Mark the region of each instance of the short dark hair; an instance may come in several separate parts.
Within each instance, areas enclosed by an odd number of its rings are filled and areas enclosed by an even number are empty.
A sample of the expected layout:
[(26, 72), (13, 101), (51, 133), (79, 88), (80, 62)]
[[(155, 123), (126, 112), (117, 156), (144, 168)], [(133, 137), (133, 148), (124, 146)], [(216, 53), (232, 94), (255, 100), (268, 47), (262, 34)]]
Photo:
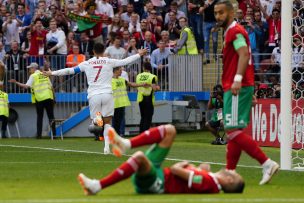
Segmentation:
[(152, 71), (152, 67), (150, 62), (144, 62), (143, 65), (143, 69), (145, 70)]
[(36, 20), (35, 18), (34, 24), (36, 24), (39, 20), (42, 24), (42, 19), (38, 18)]
[(21, 7), (25, 8), (25, 4), (23, 3), (18, 3), (17, 7), (18, 6), (23, 6)]
[(95, 43), (93, 47), (93, 52), (94, 50), (95, 54), (103, 54), (105, 48), (103, 44), (99, 42), (97, 43)]
[(214, 5), (224, 4), (229, 10), (233, 10), (233, 8), (234, 10), (233, 5), (230, 0), (220, 0)]
[(241, 181), (239, 182), (229, 186), (229, 188), (223, 187), (222, 186), (222, 190), (225, 192), (223, 193), (243, 193), (243, 192), (245, 185), (244, 181)]

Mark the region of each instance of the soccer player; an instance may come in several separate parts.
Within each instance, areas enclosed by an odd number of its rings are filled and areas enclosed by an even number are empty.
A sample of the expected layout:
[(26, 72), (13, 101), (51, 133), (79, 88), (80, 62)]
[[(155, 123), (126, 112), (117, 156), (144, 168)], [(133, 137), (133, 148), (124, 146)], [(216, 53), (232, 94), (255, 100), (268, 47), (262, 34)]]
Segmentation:
[[(88, 97), (90, 112), (90, 116), (94, 121), (96, 115), (100, 113), (102, 114), (104, 123), (104, 138), (105, 142), (104, 153), (106, 154), (110, 154), (108, 135), (108, 131), (110, 127), (110, 123), (114, 112), (114, 104), (112, 92), (112, 83), (113, 69), (114, 67), (123, 66), (133, 62), (137, 60), (142, 56), (146, 54), (147, 50), (143, 49), (138, 50), (138, 54), (129, 57), (122, 60), (112, 59), (104, 57), (104, 45), (100, 43), (96, 43), (93, 48), (94, 57), (88, 60), (81, 63), (77, 66), (73, 68), (66, 68), (61, 70), (53, 71), (49, 70), (44, 72), (45, 75), (50, 76), (59, 76), (75, 74), (82, 72), (85, 72), (87, 78), (88, 84)], [(100, 121), (101, 117), (98, 115), (99, 119), (95, 123), (103, 123)]]
[(153, 194), (166, 193), (219, 193), (221, 189), (226, 193), (242, 193), (244, 186), (244, 182), (241, 176), (234, 171), (221, 170), (215, 173), (209, 172), (210, 166), (207, 164), (202, 164), (197, 167), (187, 162), (180, 162), (175, 164), (170, 167), (162, 169), (161, 165), (168, 153), (176, 135), (176, 131), (173, 125), (168, 124), (152, 128), (131, 139), (125, 139), (116, 134), (115, 130), (112, 128), (109, 129), (109, 136), (113, 146), (112, 150), (116, 156), (121, 156), (126, 150), (146, 145), (153, 144), (145, 153), (138, 151), (133, 154), (129, 159), (107, 176), (99, 180), (91, 179), (80, 173), (78, 179), (84, 190), (86, 195), (93, 195), (106, 188), (131, 176), (133, 184), (137, 193), (145, 194), (149, 193)]
[(224, 125), (228, 140), (226, 158), (226, 169), (231, 170), (235, 170), (242, 151), (244, 151), (261, 164), (263, 168), (263, 176), (260, 185), (268, 183), (272, 177), (279, 169), (279, 165), (275, 162), (268, 158), (255, 141), (242, 130), (248, 125), (250, 118), (250, 112), (254, 90), (254, 70), (251, 57), (250, 45), (248, 35), (244, 28), (235, 21), (234, 20), (234, 12), (232, 3), (228, 0), (221, 0), (215, 4), (214, 13), (218, 26), (223, 27), (224, 31), (223, 64), (224, 65), (222, 79), (222, 83), (224, 91), (224, 106), (223, 110), (224, 120)]

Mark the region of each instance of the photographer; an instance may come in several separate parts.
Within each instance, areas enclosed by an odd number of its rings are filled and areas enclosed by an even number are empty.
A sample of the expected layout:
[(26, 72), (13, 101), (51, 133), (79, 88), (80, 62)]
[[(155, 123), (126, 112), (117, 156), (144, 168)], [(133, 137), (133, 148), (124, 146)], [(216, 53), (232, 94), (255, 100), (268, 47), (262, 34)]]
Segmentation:
[(225, 145), (226, 143), (226, 141), (220, 136), (218, 132), (218, 128), (223, 126), (222, 107), (223, 109), (223, 90), (222, 86), (218, 84), (213, 87), (213, 91), (210, 95), (210, 98), (208, 102), (208, 109), (214, 109), (214, 111), (211, 120), (210, 120), (206, 122), (206, 126), (208, 129), (215, 137), (216, 139), (210, 144), (219, 145)]

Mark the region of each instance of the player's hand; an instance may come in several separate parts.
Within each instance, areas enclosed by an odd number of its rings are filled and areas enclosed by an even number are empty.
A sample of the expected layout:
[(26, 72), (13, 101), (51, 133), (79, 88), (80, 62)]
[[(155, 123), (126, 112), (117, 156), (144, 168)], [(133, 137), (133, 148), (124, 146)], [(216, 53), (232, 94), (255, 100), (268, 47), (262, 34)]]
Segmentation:
[(52, 71), (50, 69), (46, 71), (42, 71), (42, 73), (44, 76), (48, 76), (48, 77), (52, 75)]
[(210, 164), (206, 163), (201, 163), (199, 166), (200, 169), (203, 170), (207, 171), (211, 171), (211, 169)]
[(18, 82), (14, 79), (11, 79), (7, 81), (10, 83), (14, 83)]
[(231, 87), (231, 91), (234, 96), (238, 95), (242, 86), (242, 84), (243, 83), (239, 82), (234, 81)]
[(138, 50), (138, 54), (141, 56), (143, 56), (147, 54), (147, 49), (146, 48), (144, 49), (140, 49)]

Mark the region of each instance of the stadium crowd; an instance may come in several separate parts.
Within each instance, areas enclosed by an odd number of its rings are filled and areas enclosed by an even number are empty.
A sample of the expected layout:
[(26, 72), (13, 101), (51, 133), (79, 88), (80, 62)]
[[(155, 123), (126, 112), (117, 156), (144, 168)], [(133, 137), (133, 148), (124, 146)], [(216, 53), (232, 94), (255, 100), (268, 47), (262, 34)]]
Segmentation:
[[(26, 68), (31, 62), (36, 62), (41, 66), (46, 65), (56, 70), (76, 65), (93, 55), (92, 50), (94, 42), (103, 42), (107, 48), (105, 53), (111, 58), (120, 59), (136, 54), (138, 49), (142, 47), (148, 48), (148, 54), (143, 58), (151, 63), (154, 73), (164, 72), (168, 67), (168, 55), (173, 54), (184, 54), (199, 53), (204, 54), (204, 63), (208, 64), (216, 60), (221, 48), (218, 44), (218, 35), (222, 35), (216, 24), (213, 13), (214, 5), (219, 0), (153, 0), (149, 1), (123, 0), (98, 0), (94, 1), (72, 0), (66, 1), (44, 0), (2, 0), (0, 10), (0, 60), (4, 61), (8, 70), (9, 78), (14, 78), (23, 82), (28, 78)], [(249, 34), (255, 68), (257, 85), (256, 94), (258, 98), (279, 97), (280, 83), (279, 75), (280, 69), (281, 0), (237, 0), (235, 20), (244, 26)], [(304, 50), (303, 46), (304, 38), (304, 12), (302, 0), (294, 0), (293, 19), (293, 73), (294, 86), (299, 89), (303, 86), (303, 69), (302, 65)], [(181, 35), (181, 31), (189, 24), (189, 28), (187, 43)], [(182, 51), (183, 46), (188, 43), (187, 51)], [(11, 88), (8, 92), (19, 91)], [(64, 78), (59, 78), (61, 83)]]

